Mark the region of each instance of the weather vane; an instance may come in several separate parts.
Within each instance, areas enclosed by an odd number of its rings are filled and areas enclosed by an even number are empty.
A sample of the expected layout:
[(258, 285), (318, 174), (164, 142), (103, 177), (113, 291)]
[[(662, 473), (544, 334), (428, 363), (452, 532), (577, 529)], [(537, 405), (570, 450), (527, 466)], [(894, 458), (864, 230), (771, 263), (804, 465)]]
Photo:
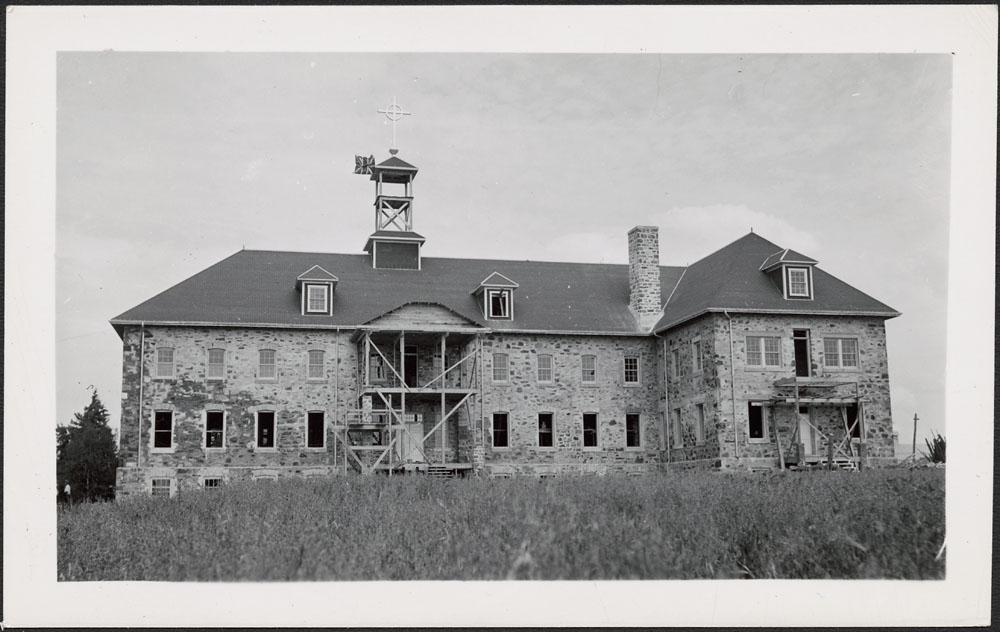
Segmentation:
[(403, 108), (396, 103), (396, 98), (394, 95), (392, 104), (383, 109), (378, 110), (379, 113), (385, 114), (386, 118), (392, 122), (392, 145), (390, 149), (390, 154), (394, 155), (398, 153), (398, 148), (396, 148), (396, 122), (400, 120), (403, 116), (411, 115), (411, 113), (403, 110)]

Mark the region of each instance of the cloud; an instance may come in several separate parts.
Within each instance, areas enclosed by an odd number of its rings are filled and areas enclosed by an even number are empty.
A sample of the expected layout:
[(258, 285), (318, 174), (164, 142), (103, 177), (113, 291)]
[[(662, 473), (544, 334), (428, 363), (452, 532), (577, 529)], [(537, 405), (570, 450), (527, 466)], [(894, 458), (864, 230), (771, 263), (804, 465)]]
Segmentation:
[(254, 159), (249, 164), (244, 174), (241, 176), (240, 180), (244, 182), (254, 181), (259, 178), (264, 161), (263, 159)]

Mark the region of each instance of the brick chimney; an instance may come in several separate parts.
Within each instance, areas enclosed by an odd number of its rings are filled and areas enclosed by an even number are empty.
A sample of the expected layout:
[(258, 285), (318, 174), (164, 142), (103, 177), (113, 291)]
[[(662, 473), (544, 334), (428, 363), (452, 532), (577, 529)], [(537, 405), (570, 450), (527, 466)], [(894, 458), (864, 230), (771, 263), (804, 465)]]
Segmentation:
[(644, 329), (650, 329), (655, 323), (659, 315), (661, 306), (658, 231), (657, 226), (638, 226), (628, 231), (629, 279), (629, 304), (636, 316), (639, 324)]

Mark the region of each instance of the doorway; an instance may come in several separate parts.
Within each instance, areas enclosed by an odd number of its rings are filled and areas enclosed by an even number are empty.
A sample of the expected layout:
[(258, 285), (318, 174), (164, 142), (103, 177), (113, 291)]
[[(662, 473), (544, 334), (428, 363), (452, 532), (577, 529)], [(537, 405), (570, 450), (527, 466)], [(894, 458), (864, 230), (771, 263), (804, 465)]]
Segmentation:
[(417, 386), (417, 370), (418, 364), (417, 347), (413, 345), (406, 345), (404, 348), (404, 372), (405, 384), (412, 388)]
[(815, 430), (810, 422), (810, 408), (806, 406), (799, 406), (799, 441), (803, 446), (804, 456), (811, 456), (816, 454), (816, 434)]
[(809, 330), (801, 329), (795, 329), (793, 332), (794, 354), (796, 377), (810, 377), (810, 341)]

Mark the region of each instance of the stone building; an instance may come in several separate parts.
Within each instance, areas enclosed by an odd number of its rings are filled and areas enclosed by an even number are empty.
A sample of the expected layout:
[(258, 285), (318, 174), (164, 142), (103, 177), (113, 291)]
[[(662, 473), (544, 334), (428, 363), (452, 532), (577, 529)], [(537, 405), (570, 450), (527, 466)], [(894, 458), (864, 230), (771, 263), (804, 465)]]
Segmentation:
[(884, 321), (899, 313), (821, 270), (816, 261), (751, 233), (688, 267), (660, 266), (657, 227), (639, 226), (628, 232), (628, 265), (433, 258), (422, 257), (424, 238), (413, 230), (413, 183), (418, 169), (394, 155), (369, 170), (375, 185), (375, 228), (360, 255), (242, 250), (111, 320), (123, 343), (123, 383), (118, 492), (164, 494), (245, 479), (373, 473), (487, 474), (644, 473), (675, 467), (770, 469), (831, 462), (844, 467), (876, 466), (894, 461)]

